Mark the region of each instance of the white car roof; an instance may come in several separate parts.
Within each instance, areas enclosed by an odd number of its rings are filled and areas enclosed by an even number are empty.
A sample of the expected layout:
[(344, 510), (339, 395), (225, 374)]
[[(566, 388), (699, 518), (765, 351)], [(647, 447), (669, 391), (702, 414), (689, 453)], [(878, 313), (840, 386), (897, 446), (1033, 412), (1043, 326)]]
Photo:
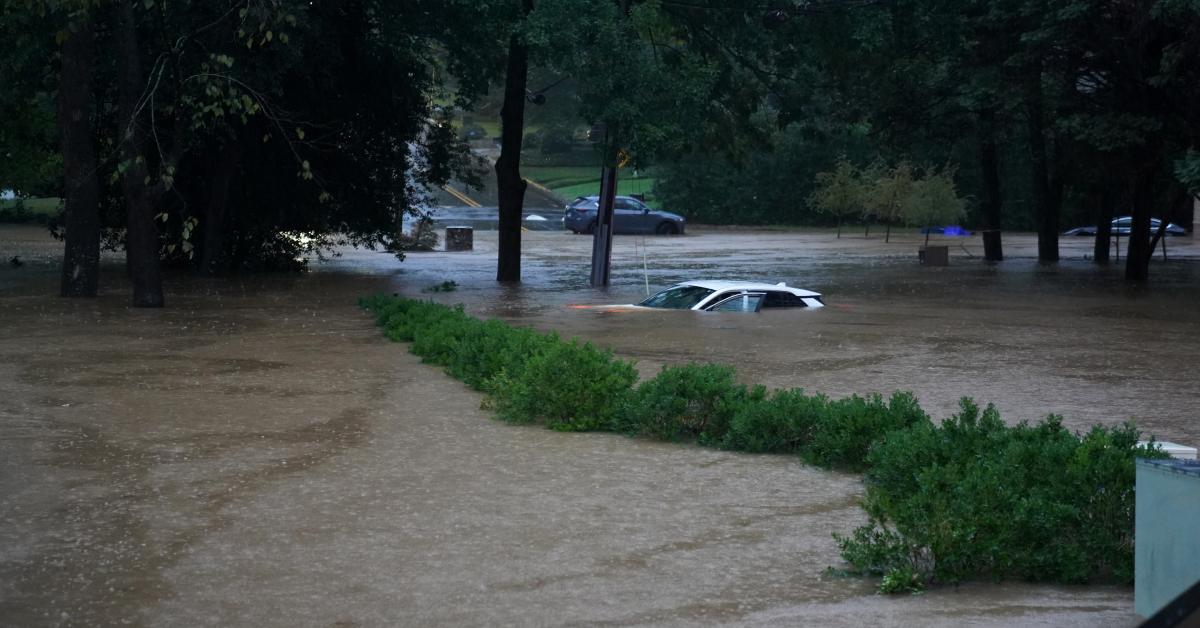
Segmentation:
[(784, 283), (772, 284), (768, 283), (730, 280), (695, 280), (680, 283), (675, 286), (694, 286), (717, 291), (732, 289), (771, 291), (785, 291), (799, 297), (820, 297), (820, 293), (788, 286)]

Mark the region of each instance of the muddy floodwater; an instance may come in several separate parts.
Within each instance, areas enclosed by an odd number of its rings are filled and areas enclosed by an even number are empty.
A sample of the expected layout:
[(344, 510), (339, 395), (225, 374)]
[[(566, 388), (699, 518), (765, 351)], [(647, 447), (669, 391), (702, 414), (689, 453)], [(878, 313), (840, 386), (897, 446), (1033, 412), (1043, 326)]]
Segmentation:
[[(222, 279), (168, 278), (167, 310), (132, 310), (117, 258), (105, 267), (102, 296), (94, 300), (57, 299), (56, 245), (34, 229), (0, 225), (0, 554), (0, 626), (463, 626), (490, 625), (1133, 626), (1131, 588), (976, 583), (897, 598), (875, 595), (872, 582), (842, 576), (832, 532), (848, 532), (862, 522), (860, 477), (810, 468), (789, 457), (746, 455), (597, 434), (565, 434), (498, 423), (480, 408), (480, 396), (382, 338), (353, 300), (381, 290), (463, 304), (470, 313), (584, 338), (611, 347), (650, 375), (664, 364), (700, 360), (733, 363), (744, 381), (834, 395), (912, 389), (933, 416), (947, 416), (961, 395), (996, 404), (1009, 422), (1059, 413), (1073, 429), (1131, 420), (1158, 438), (1196, 445), (1200, 429), (1193, 417), (1200, 336), (1200, 250), (1189, 238), (1172, 239), (1145, 286), (1126, 285), (1118, 268), (1098, 269), (1085, 259), (1091, 240), (1063, 240), (1063, 263), (1039, 267), (1032, 235), (1006, 235), (1007, 262), (984, 265), (978, 238), (952, 239), (950, 267), (918, 268), (915, 237), (849, 234), (702, 230), (677, 238), (618, 238), (612, 288), (602, 293), (586, 288), (590, 239), (557, 232), (525, 233), (524, 283), (514, 288), (494, 284), (495, 233), (476, 232), (474, 252), (412, 254), (403, 264), (384, 254), (354, 250), (301, 276), (261, 275)], [(829, 308), (747, 314), (581, 310), (568, 305), (631, 302), (674, 281), (698, 277), (779, 280), (824, 293)], [(460, 285), (454, 293), (421, 292), (447, 279)]]

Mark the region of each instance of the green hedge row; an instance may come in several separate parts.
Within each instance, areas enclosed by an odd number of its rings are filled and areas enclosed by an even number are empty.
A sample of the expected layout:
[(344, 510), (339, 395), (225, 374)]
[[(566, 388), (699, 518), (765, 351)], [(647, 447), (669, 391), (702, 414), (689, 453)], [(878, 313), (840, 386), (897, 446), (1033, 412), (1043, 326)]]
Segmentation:
[(815, 465), (866, 472), (868, 524), (838, 540), (844, 558), (860, 573), (881, 576), (883, 591), (918, 590), (929, 583), (984, 577), (1075, 583), (1099, 579), (1131, 582), (1134, 458), (1163, 456), (1162, 452), (1137, 445), (1139, 433), (1131, 426), (1095, 429), (1083, 436), (1067, 431), (1053, 414), (1038, 425), (1007, 426), (990, 405), (983, 411), (966, 398), (959, 413), (937, 426), (909, 393), (833, 399), (796, 389), (774, 391), (737, 384), (733, 367), (711, 363), (664, 367), (658, 375), (639, 384), (634, 365), (590, 344), (471, 317), (459, 308), (383, 295), (362, 300), (390, 339), (411, 343), (411, 351), (483, 393), (500, 418), (515, 423), (536, 423), (567, 431), (608, 431), (749, 452), (791, 453)]

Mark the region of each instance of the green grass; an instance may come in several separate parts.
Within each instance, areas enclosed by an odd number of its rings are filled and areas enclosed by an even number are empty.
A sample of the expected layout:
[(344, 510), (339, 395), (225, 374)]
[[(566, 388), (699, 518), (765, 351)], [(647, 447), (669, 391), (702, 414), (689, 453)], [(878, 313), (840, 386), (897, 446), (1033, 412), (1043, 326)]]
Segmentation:
[(521, 172), (524, 177), (552, 189), (594, 182), (598, 185), (600, 174), (599, 167), (544, 166), (526, 166), (521, 166)]
[(58, 198), (25, 198), (27, 199), (0, 200), (0, 222), (27, 222), (44, 223), (58, 215), (62, 200)]
[[(500, 122), (495, 120), (477, 119), (472, 122), (471, 126), (478, 126), (484, 129), (487, 138), (499, 137), (501, 133), (501, 129)], [(464, 126), (463, 119), (456, 118), (450, 122), (451, 124), (460, 134)], [(527, 127), (526, 132), (530, 131)]]
[[(656, 208), (661, 207), (652, 193), (656, 180), (654, 177), (622, 178), (618, 177), (618, 195), (644, 194), (646, 204)], [(585, 196), (598, 195), (600, 182), (598, 177), (591, 181), (577, 184), (550, 188), (556, 193), (568, 199), (572, 199), (578, 196)]]
[[(596, 167), (552, 166), (522, 166), (522, 175), (526, 178), (550, 189), (557, 194), (567, 199), (598, 194), (600, 182), (600, 169)], [(653, 176), (633, 177), (630, 170), (622, 170), (618, 176), (618, 194), (624, 195), (637, 194), (645, 194), (646, 202), (653, 207), (659, 206), (652, 193), (656, 180)]]

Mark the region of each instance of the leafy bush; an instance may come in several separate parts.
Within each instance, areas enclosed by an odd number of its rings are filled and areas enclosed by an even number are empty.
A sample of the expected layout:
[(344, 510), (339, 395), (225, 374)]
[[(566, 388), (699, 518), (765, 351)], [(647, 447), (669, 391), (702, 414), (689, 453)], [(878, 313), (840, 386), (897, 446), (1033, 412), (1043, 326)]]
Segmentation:
[(777, 390), (764, 398), (747, 398), (737, 404), (730, 422), (730, 427), (722, 445), (729, 449), (758, 453), (798, 453), (811, 442), (814, 429), (828, 406), (829, 400), (822, 395), (806, 396), (801, 389)]
[(458, 352), (463, 339), (482, 324), (479, 321), (468, 316), (459, 309), (442, 313), (435, 309), (422, 309), (421, 313), (428, 313), (428, 317), (417, 319), (411, 350), (415, 354), (420, 356), (427, 362), (443, 366), (449, 366)]
[[(634, 399), (620, 427), (623, 431), (669, 440), (686, 440), (697, 439), (704, 444), (719, 443), (728, 430), (730, 421), (736, 407), (748, 394), (746, 387), (735, 383), (733, 367), (716, 364), (689, 364), (682, 366), (667, 366), (656, 376), (638, 386)], [(755, 393), (760, 397), (764, 394), (759, 390)]]
[(889, 435), (874, 446), (867, 458), (867, 494), (864, 506), (871, 520), (850, 537), (838, 537), (844, 559), (861, 571), (873, 574), (912, 571), (924, 581), (955, 582), (979, 576), (1073, 583), (1099, 579), (1132, 582), (1134, 457), (1159, 457), (1165, 454), (1138, 446), (1138, 432), (1129, 425), (1108, 429), (1096, 427), (1083, 436), (1067, 431), (1053, 414), (1037, 425), (1006, 426), (992, 405), (982, 412), (970, 399), (963, 399), (960, 412), (940, 425), (922, 424)]
[(495, 402), (496, 411), (501, 418), (518, 423), (542, 422), (552, 429), (570, 431), (611, 430), (621, 409), (627, 405), (627, 398), (638, 374), (631, 363), (615, 359), (610, 352), (599, 350), (589, 343), (557, 341), (548, 343), (526, 360), (525, 364), (514, 373), (504, 370), (487, 381), (486, 387)]
[(878, 394), (867, 397), (852, 396), (844, 399), (829, 401), (826, 410), (818, 416), (810, 443), (801, 451), (805, 459), (814, 464), (860, 470), (866, 465), (866, 458), (872, 444), (889, 433), (930, 421), (913, 395), (906, 392), (896, 392), (886, 404)]
[(528, 329), (511, 327), (501, 321), (489, 320), (466, 330), (447, 366), (448, 373), (478, 390), (487, 390), (486, 382), (503, 371), (511, 375), (519, 373), (529, 359), (551, 343), (558, 342), (557, 338)]

